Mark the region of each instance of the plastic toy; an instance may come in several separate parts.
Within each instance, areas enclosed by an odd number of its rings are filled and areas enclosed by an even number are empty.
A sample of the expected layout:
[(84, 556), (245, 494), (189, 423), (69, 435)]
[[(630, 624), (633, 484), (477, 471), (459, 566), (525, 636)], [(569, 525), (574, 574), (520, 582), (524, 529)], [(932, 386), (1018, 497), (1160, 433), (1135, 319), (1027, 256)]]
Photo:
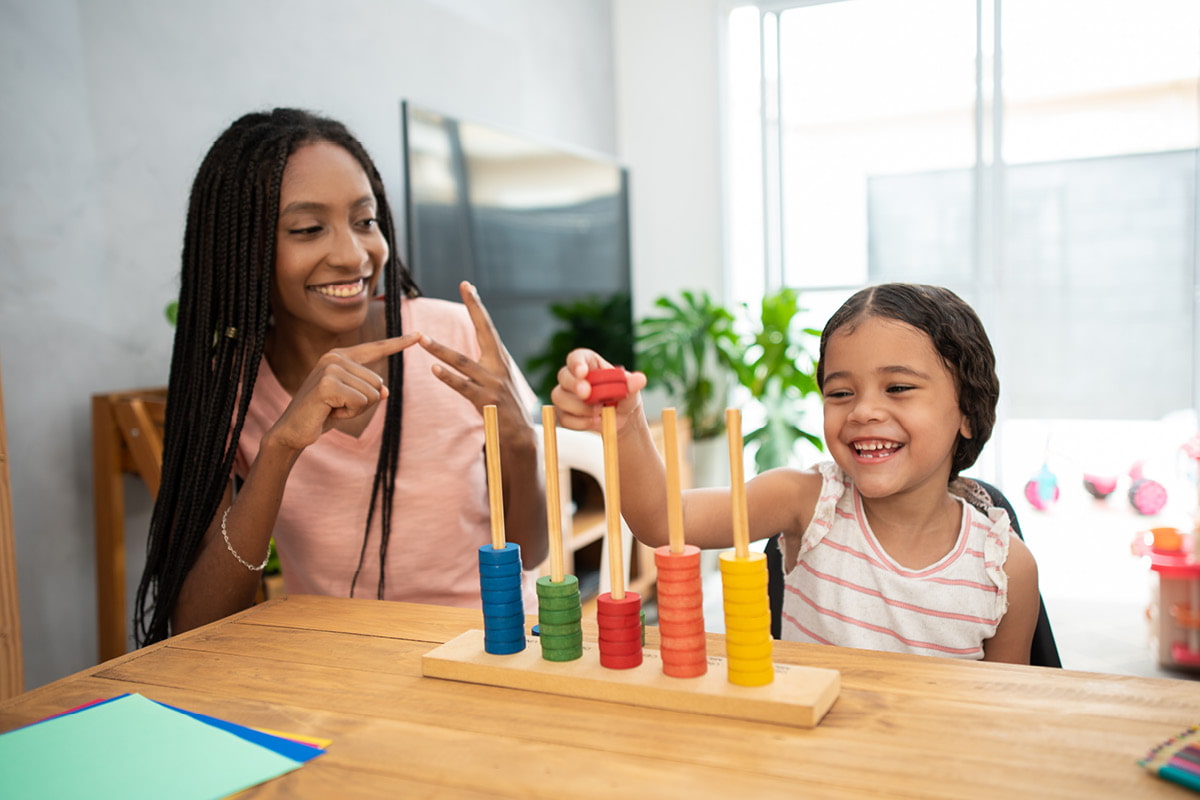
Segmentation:
[(1024, 494), (1029, 503), (1037, 510), (1045, 511), (1059, 499), (1060, 493), (1056, 476), (1049, 469), (1045, 462), (1036, 476), (1025, 484)]
[(1118, 480), (1117, 476), (1103, 476), (1087, 473), (1083, 474), (1083, 485), (1085, 490), (1094, 498), (1100, 500), (1104, 500), (1116, 490)]
[(1138, 513), (1147, 516), (1156, 514), (1163, 509), (1167, 501), (1167, 490), (1161, 483), (1144, 477), (1143, 472), (1143, 462), (1138, 461), (1131, 469), (1129, 474), (1133, 481), (1128, 492), (1128, 498), (1131, 505)]
[(1176, 528), (1160, 527), (1139, 532), (1133, 543), (1134, 553), (1148, 558), (1157, 583), (1148, 612), (1152, 636), (1157, 642), (1158, 661), (1163, 667), (1195, 670), (1200, 669), (1200, 562), (1195, 551), (1195, 537), (1187, 538)]

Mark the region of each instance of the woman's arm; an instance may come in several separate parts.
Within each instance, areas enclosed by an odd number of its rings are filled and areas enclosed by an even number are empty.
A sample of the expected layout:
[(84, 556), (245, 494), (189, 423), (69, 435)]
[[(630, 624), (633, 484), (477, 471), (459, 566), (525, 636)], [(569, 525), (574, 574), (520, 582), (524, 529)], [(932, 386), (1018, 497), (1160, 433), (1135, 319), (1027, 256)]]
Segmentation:
[(474, 287), (466, 281), (459, 285), (462, 300), (470, 315), (481, 353), (478, 361), (424, 335), (420, 345), (447, 366), (436, 364), (432, 368), (437, 377), (472, 403), (481, 413), (485, 405), (496, 405), (504, 504), (505, 539), (521, 546), (523, 562), (528, 568), (545, 560), (549, 552), (543, 476), (539, 463), (536, 431), (523, 396), (521, 379)]
[(420, 334), (412, 334), (333, 350), (321, 357), (279, 419), (266, 434), (241, 490), (234, 498), (232, 488), (227, 488), (184, 583), (172, 614), (172, 632), (178, 633), (252, 606), (262, 574), (238, 561), (238, 557), (255, 567), (265, 559), (288, 477), (299, 454), (339, 421), (354, 418), (376, 407), (389, 394), (381, 376), (365, 366), (414, 344)]

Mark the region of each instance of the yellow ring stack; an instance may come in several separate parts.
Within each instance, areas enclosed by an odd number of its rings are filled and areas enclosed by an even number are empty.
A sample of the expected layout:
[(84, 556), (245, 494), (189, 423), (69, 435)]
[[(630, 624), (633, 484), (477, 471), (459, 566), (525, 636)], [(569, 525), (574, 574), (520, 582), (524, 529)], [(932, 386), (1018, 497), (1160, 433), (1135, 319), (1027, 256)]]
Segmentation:
[(768, 576), (765, 554), (748, 551), (749, 536), (743, 464), (743, 447), (740, 412), (736, 409), (726, 409), (726, 420), (730, 460), (731, 511), (734, 539), (734, 551), (720, 553), (719, 564), (721, 572), (726, 633), (726, 651), (729, 682), (743, 686), (762, 686), (774, 681), (773, 649), (770, 631), (770, 609), (768, 597)]

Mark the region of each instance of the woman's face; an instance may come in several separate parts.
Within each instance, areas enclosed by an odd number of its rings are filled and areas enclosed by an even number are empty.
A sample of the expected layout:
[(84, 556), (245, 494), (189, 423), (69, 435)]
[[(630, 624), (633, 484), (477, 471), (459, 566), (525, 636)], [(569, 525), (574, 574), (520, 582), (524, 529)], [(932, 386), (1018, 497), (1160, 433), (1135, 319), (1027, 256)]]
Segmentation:
[(272, 284), (271, 302), (276, 328), (309, 326), (334, 335), (357, 330), (366, 321), (368, 304), (390, 251), (378, 224), (376, 199), (364, 169), (346, 149), (329, 142), (315, 142), (300, 147), (288, 159), (282, 179), (274, 277)]

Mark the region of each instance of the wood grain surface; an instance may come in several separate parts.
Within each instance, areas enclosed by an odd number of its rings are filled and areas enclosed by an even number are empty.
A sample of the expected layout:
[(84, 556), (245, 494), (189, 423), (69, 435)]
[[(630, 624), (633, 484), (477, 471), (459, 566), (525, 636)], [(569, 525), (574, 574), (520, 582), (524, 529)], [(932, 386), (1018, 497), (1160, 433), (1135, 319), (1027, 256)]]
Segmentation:
[[(763, 797), (1060, 798), (1183, 798), (1195, 796), (1142, 770), (1135, 761), (1153, 745), (1200, 721), (1200, 689), (1191, 682), (959, 661), (777, 642), (775, 662), (838, 670), (842, 682), (838, 698), (817, 728), (804, 728), (422, 677), (422, 656), (482, 622), (478, 611), (378, 601), (293, 596), (273, 601), (43, 686), (0, 704), (0, 731), (10, 730), (88, 701), (128, 692), (243, 724), (333, 739), (327, 753), (302, 768), (239, 795), (246, 798), (363, 797), (391, 796), (633, 798)], [(723, 637), (710, 634), (709, 653), (723, 656)], [(584, 620), (584, 640), (595, 642), (595, 621)], [(649, 628), (646, 646), (657, 647), (657, 630)]]

